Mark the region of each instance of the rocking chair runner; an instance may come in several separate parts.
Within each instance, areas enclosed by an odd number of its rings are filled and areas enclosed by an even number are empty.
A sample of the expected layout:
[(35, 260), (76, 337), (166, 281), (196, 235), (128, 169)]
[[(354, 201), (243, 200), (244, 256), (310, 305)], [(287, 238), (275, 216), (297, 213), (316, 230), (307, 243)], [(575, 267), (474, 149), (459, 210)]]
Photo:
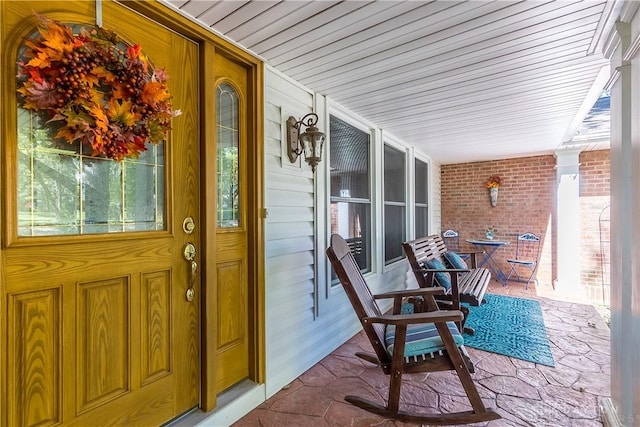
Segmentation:
[[(463, 314), (459, 310), (439, 311), (432, 295), (444, 292), (443, 288), (437, 287), (395, 291), (373, 296), (365, 281), (347, 243), (341, 236), (333, 234), (327, 255), (373, 347), (375, 354), (356, 353), (358, 357), (379, 365), (385, 374), (390, 375), (390, 381), (387, 405), (383, 406), (356, 396), (346, 396), (345, 400), (361, 408), (379, 415), (403, 421), (433, 425), (447, 425), (478, 422), (498, 419), (502, 417), (491, 409), (485, 408), (470, 374), (473, 370), (473, 365), (462, 345), (463, 339), (454, 322), (462, 320)], [(426, 414), (403, 411), (399, 408), (402, 377), (404, 373), (434, 372), (444, 370), (455, 370), (471, 404), (472, 410), (453, 413)], [(411, 296), (422, 296), (428, 313), (400, 314), (403, 299)], [(382, 314), (375, 299), (390, 298), (394, 299), (393, 314)]]

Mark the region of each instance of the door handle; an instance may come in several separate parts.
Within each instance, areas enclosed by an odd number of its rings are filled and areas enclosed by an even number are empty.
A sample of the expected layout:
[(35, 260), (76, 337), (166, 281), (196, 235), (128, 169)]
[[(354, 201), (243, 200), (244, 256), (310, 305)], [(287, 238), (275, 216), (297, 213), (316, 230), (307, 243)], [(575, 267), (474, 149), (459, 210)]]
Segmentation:
[(183, 248), (183, 258), (187, 261), (188, 265), (189, 272), (188, 287), (186, 291), (185, 296), (186, 300), (190, 302), (194, 300), (195, 296), (195, 291), (194, 286), (197, 276), (197, 262), (195, 261), (196, 253), (196, 249), (192, 242), (187, 242)]

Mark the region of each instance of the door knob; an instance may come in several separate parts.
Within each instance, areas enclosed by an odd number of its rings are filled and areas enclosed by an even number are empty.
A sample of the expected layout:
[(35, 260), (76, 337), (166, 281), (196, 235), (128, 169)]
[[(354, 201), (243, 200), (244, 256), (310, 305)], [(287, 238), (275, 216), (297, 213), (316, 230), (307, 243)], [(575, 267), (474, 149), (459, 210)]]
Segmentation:
[(194, 245), (190, 242), (189, 242), (184, 245), (183, 250), (183, 256), (186, 261), (192, 261), (195, 259), (196, 253), (196, 249)]

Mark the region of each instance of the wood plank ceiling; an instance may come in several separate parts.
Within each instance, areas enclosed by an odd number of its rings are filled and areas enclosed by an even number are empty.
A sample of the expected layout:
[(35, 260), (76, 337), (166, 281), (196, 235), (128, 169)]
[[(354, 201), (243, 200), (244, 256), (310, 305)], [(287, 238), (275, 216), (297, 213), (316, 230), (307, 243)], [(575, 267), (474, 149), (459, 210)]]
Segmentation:
[(257, 1), (164, 0), (167, 4), (256, 54), (278, 70), (372, 122), (394, 137), (443, 164), (506, 158), (551, 153), (570, 140), (609, 77), (607, 62), (601, 53), (605, 26), (613, 5), (605, 0), (575, 1)]

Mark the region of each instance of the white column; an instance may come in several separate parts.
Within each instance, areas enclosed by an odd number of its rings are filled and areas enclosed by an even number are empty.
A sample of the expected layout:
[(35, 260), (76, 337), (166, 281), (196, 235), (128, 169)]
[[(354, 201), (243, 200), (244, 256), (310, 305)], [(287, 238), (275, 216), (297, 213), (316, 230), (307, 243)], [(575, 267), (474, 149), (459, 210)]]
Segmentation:
[[(611, 292), (611, 398), (603, 401), (603, 421), (610, 426), (640, 426), (640, 317), (640, 244), (640, 220), (637, 213), (640, 208), (640, 193), (638, 185), (640, 181), (640, 99), (637, 92), (640, 87), (640, 59), (636, 48), (640, 42), (640, 15), (635, 14), (631, 23), (616, 22), (617, 47), (609, 56), (612, 68), (619, 72), (619, 77), (612, 88), (611, 97)], [(634, 2), (627, 2), (631, 6), (636, 7)]]
[(557, 229), (556, 235), (557, 249), (557, 273), (556, 292), (570, 294), (582, 297), (584, 292), (580, 283), (580, 264), (579, 251), (580, 233), (579, 186), (579, 156), (580, 150), (575, 149), (557, 150), (555, 154), (556, 159), (557, 199), (556, 207)]

